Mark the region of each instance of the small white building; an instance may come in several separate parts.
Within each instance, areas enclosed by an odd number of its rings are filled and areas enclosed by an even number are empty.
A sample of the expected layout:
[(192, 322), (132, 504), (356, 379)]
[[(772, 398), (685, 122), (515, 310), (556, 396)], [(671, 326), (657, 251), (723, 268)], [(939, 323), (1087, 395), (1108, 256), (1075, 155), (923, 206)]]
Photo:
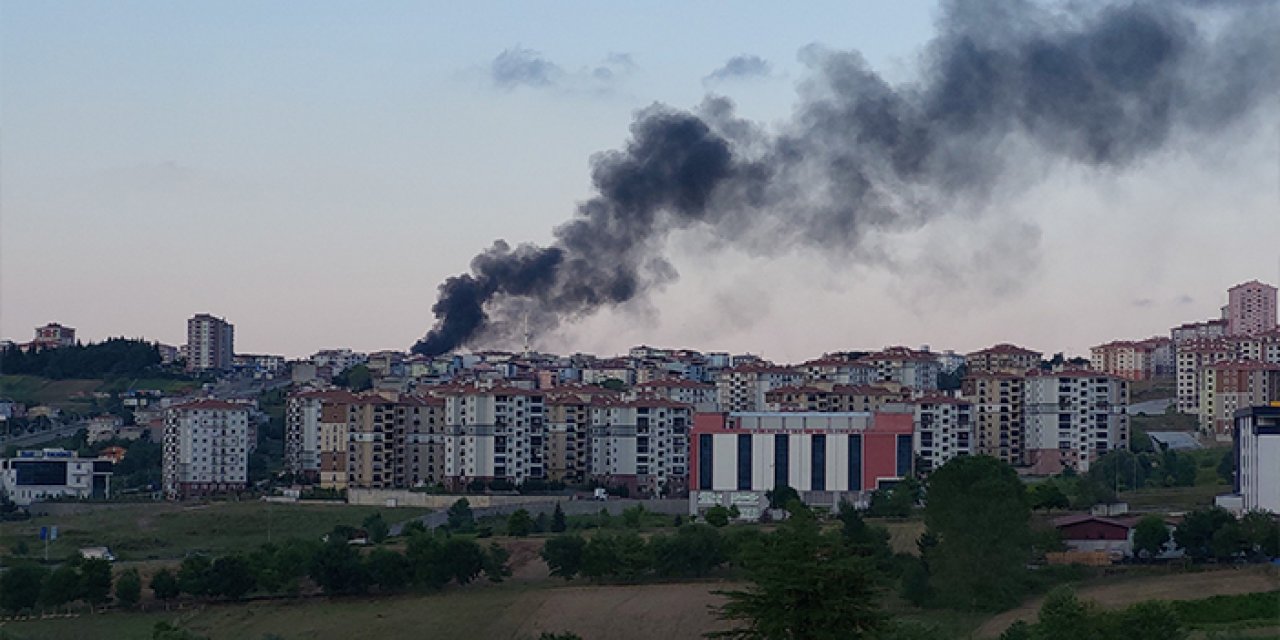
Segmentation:
[(20, 450), (15, 458), (0, 459), (0, 491), (16, 504), (26, 506), (38, 501), (63, 498), (87, 499), (108, 497), (110, 492), (110, 477), (112, 473), (112, 461), (102, 458), (80, 458), (73, 452), (61, 449)]

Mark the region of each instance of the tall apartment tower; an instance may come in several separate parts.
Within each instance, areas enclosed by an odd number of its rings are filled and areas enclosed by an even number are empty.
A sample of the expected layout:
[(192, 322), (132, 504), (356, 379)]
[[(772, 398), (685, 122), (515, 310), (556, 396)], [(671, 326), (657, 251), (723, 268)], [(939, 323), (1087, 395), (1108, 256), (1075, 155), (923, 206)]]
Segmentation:
[(207, 314), (199, 314), (188, 320), (187, 343), (186, 347), (187, 367), (188, 371), (225, 370), (232, 368), (234, 355), (233, 346), (234, 326), (223, 319)]
[(1277, 288), (1255, 280), (1236, 285), (1228, 290), (1228, 303), (1224, 309), (1224, 317), (1227, 321), (1229, 335), (1257, 335), (1277, 329)]

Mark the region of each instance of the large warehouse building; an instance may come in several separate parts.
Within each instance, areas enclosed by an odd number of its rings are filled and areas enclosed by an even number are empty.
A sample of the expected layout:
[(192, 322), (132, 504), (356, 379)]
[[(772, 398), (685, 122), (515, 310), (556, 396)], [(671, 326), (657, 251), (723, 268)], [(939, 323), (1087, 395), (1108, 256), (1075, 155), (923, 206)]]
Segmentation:
[(784, 484), (797, 490), (808, 505), (834, 507), (844, 500), (860, 505), (874, 489), (891, 484), (913, 473), (913, 415), (905, 413), (744, 412), (740, 413), (697, 413), (691, 438), (690, 473), (690, 510), (694, 515), (716, 505), (736, 506), (743, 518), (754, 519), (767, 507), (766, 492)]

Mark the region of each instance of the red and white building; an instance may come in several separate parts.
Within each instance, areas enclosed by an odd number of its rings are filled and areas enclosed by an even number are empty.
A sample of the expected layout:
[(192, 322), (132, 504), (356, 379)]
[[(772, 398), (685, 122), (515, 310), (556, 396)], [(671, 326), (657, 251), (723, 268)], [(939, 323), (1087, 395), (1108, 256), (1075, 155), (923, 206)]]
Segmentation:
[(737, 506), (745, 519), (757, 518), (767, 505), (766, 492), (783, 485), (796, 489), (807, 504), (835, 506), (844, 500), (857, 504), (865, 503), (870, 491), (890, 486), (913, 472), (913, 417), (907, 413), (741, 412), (737, 413), (699, 413), (694, 418), (690, 456), (690, 511), (696, 515), (715, 505)]
[(49, 323), (45, 326), (35, 328), (34, 340), (28, 345), (29, 349), (40, 349), (40, 350), (74, 346), (76, 342), (76, 329), (55, 323)]

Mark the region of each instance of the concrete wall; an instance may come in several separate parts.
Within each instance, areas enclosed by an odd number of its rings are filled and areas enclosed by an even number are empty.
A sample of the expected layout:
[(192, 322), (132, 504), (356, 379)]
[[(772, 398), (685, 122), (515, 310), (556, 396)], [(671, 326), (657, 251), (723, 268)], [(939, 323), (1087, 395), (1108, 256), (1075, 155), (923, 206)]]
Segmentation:
[(437, 509), (446, 509), (451, 506), (460, 498), (465, 497), (473, 508), (555, 502), (558, 498), (549, 496), (497, 495), (451, 495), (388, 489), (367, 489), (349, 488), (347, 492), (347, 503), (354, 505), (385, 507), (415, 507)]

